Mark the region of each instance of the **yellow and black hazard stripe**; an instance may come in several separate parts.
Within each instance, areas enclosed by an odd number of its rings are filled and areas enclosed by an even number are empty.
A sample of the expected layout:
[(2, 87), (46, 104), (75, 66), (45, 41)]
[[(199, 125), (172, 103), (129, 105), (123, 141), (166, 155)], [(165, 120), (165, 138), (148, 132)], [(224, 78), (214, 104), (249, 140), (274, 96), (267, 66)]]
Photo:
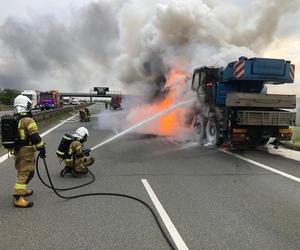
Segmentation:
[(290, 79), (293, 81), (294, 81), (295, 69), (295, 65), (294, 64), (290, 64), (289, 75)]
[(234, 70), (233, 74), (236, 78), (240, 78), (244, 76), (245, 70), (245, 61), (243, 60), (238, 60), (240, 61), (236, 61), (234, 65)]

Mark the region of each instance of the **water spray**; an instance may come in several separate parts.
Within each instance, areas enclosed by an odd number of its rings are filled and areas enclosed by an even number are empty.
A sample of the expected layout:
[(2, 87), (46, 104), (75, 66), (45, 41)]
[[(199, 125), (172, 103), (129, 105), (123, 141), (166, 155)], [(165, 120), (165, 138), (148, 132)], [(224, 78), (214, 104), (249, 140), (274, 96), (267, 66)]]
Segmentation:
[(122, 136), (127, 133), (132, 131), (154, 120), (155, 120), (161, 116), (168, 113), (173, 110), (181, 106), (187, 105), (188, 104), (194, 101), (195, 100), (189, 100), (187, 101), (183, 101), (173, 105), (169, 107), (164, 110), (159, 112), (152, 116), (144, 120), (125, 130), (110, 138), (91, 148), (91, 150), (93, 150), (102, 146)]

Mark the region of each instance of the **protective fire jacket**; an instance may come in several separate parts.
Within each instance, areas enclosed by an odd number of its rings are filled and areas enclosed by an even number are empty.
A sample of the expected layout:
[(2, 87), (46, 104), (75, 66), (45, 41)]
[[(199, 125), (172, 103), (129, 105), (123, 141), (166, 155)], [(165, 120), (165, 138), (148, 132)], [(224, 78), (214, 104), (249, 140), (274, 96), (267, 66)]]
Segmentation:
[(36, 123), (33, 118), (27, 116), (25, 117), (21, 117), (19, 121), (18, 122), (18, 127), (19, 143), (21, 147), (23, 146), (32, 147), (36, 149), (39, 149), (44, 146), (44, 143), (42, 139), (39, 134), (38, 127)]
[(83, 146), (81, 142), (77, 140), (75, 140), (70, 144), (68, 154), (70, 157), (71, 158), (67, 158), (66, 161), (69, 162), (82, 157), (84, 156), (83, 151)]

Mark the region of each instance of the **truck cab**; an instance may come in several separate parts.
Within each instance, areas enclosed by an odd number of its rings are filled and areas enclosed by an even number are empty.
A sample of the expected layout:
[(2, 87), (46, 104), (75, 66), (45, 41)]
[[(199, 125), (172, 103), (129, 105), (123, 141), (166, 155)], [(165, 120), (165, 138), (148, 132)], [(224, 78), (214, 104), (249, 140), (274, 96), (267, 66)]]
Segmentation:
[(290, 140), (292, 135), (291, 129), (288, 126), (295, 126), (296, 114), (285, 109), (294, 109), (296, 106), (296, 95), (274, 95), (265, 93), (265, 84), (277, 84), (290, 83), (294, 82), (294, 78), (295, 66), (288, 61), (281, 59), (257, 58), (252, 58), (240, 57), (239, 60), (229, 63), (226, 68), (206, 67), (206, 66), (194, 69), (191, 88), (196, 93), (198, 110), (194, 118), (194, 124), (195, 134), (202, 140), (211, 140), (213, 144), (219, 144), (223, 142), (228, 142), (232, 144), (242, 143), (246, 142), (253, 146), (264, 145), (269, 141), (270, 137), (274, 137), (278, 140)]
[(219, 81), (220, 77), (220, 68), (208, 67), (205, 66), (194, 70), (194, 72), (192, 80), (192, 91), (196, 91), (198, 100), (200, 102), (206, 103), (208, 105), (215, 105), (214, 98), (214, 85)]
[(26, 96), (32, 101), (32, 105), (33, 109), (37, 109), (39, 108), (40, 98), (40, 92), (36, 90), (25, 90), (21, 92), (21, 94)]
[(50, 90), (52, 91), (42, 92), (40, 94), (40, 103), (39, 105), (41, 110), (44, 111), (42, 110), (54, 109), (60, 107), (60, 96), (58, 91), (56, 90)]

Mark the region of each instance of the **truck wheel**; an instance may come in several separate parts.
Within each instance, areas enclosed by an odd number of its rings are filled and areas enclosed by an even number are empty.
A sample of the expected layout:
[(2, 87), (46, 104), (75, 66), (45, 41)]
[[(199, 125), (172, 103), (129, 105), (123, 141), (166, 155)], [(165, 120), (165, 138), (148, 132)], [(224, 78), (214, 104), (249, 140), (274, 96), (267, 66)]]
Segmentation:
[(197, 119), (194, 124), (194, 128), (193, 128), (196, 139), (200, 144), (203, 144), (206, 136), (205, 128), (206, 126), (206, 122), (205, 118), (199, 115), (197, 118)]
[(207, 144), (208, 143), (210, 145), (216, 146), (221, 144), (221, 141), (219, 135), (219, 125), (216, 118), (214, 117), (210, 117), (208, 121), (206, 127)]

